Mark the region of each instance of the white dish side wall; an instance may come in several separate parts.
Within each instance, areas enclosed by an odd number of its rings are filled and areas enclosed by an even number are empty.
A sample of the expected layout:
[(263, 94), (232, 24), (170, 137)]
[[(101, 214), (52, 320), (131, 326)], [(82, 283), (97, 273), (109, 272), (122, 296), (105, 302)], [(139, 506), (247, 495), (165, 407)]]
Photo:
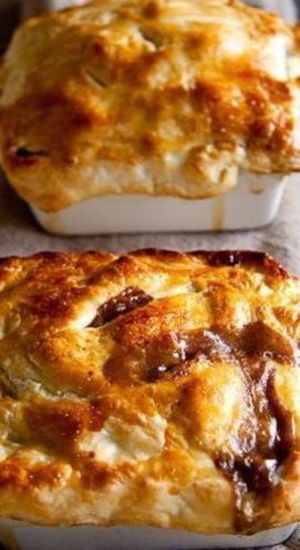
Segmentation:
[(228, 535), (208, 536), (176, 530), (148, 528), (114, 527), (107, 528), (93, 527), (58, 527), (54, 528), (27, 526), (12, 521), (0, 520), (0, 539), (12, 550), (56, 550), (60, 548), (64, 550), (162, 550), (218, 549), (256, 548), (264, 546), (272, 546), (283, 543), (291, 536), (295, 529), (294, 525), (268, 531), (251, 536), (234, 536)]
[(119, 233), (178, 232), (187, 232), (237, 230), (249, 230), (269, 224), (277, 215), (283, 194), (287, 177), (244, 173), (241, 178), (239, 185), (230, 192), (214, 198), (199, 200), (191, 200), (169, 197), (155, 197), (143, 195), (110, 195), (92, 198), (56, 213), (46, 213), (31, 205), (31, 209), (40, 225), (50, 233), (68, 236)]

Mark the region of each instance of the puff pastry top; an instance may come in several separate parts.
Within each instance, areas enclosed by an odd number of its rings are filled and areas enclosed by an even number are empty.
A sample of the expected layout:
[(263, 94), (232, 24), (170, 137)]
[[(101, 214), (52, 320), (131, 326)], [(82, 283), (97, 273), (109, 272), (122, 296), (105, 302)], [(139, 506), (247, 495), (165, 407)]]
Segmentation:
[(294, 75), (299, 73), (298, 32), (275, 16), (247, 6), (235, 0), (97, 0), (88, 5), (30, 20), (17, 33), (5, 58), (0, 99), (0, 157), (6, 173), (20, 195), (45, 211), (56, 211), (89, 197), (110, 193), (140, 193), (198, 198), (215, 195), (235, 186), (241, 169), (261, 173), (298, 171), (300, 164), (299, 87)]
[(1, 261), (0, 273), (0, 516), (44, 524), (126, 524), (179, 528), (208, 533), (251, 532), (300, 520), (300, 381), (299, 358), (300, 319), (300, 280), (291, 276), (267, 255), (249, 252), (198, 252), (187, 254), (148, 250), (118, 257), (107, 253), (41, 254), (24, 259), (14, 258)]

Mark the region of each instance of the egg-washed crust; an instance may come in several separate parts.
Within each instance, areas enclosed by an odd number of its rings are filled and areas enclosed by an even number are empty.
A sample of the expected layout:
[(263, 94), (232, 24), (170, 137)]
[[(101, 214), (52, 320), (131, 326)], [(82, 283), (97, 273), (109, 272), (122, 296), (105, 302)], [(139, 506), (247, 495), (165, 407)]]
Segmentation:
[(181, 253), (170, 251), (144, 250), (118, 256), (104, 252), (60, 253), (42, 253), (26, 258), (1, 259), (0, 275), (0, 516), (45, 525), (69, 524), (142, 525), (176, 528), (205, 533), (250, 533), (300, 520), (300, 381), (299, 358), (300, 319), (300, 280), (292, 276), (273, 259), (263, 253), (234, 251)]
[(299, 114), (300, 97), (298, 80), (293, 76), (299, 74), (299, 32), (275, 16), (233, 0), (97, 0), (90, 4), (33, 19), (23, 24), (16, 34), (6, 56), (0, 94), (0, 158), (8, 178), (21, 196), (44, 211), (54, 212), (88, 198), (105, 194), (134, 193), (198, 198), (216, 195), (235, 186), (242, 171), (285, 174), (300, 167)]

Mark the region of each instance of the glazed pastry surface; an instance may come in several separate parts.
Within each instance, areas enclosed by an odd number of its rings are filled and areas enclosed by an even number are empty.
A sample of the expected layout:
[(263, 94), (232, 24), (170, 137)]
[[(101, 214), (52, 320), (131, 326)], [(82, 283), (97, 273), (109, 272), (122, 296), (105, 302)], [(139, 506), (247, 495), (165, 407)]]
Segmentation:
[(180, 253), (167, 251), (145, 250), (119, 256), (104, 252), (44, 253), (30, 257), (3, 259), (0, 269), (0, 515), (43, 525), (120, 524), (176, 528), (211, 534), (254, 532), (300, 520), (300, 381), (299, 358), (300, 319), (300, 280), (292, 276), (269, 256), (253, 252), (208, 252)]
[(29, 20), (17, 32), (5, 58), (0, 87), (0, 158), (8, 178), (21, 196), (44, 211), (53, 212), (94, 196), (125, 193), (174, 196), (192, 199), (217, 195), (234, 187), (243, 171), (285, 174), (300, 168), (299, 112), (300, 108), (299, 83), (296, 77), (300, 75), (299, 29), (288, 25), (275, 16), (233, 0), (96, 0), (91, 4)]

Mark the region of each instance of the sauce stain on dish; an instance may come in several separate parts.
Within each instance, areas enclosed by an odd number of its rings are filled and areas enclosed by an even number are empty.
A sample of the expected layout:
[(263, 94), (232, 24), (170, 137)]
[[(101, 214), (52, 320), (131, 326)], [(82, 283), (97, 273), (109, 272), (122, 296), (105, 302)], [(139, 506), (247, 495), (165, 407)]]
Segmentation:
[(223, 195), (219, 195), (221, 196), (216, 197), (213, 199), (212, 210), (212, 230), (217, 232), (220, 231), (224, 230), (224, 216), (225, 210), (224, 199)]
[(265, 186), (263, 182), (261, 180), (261, 175), (256, 174), (253, 174), (250, 185), (250, 192), (255, 195), (261, 195), (264, 191), (265, 190)]

